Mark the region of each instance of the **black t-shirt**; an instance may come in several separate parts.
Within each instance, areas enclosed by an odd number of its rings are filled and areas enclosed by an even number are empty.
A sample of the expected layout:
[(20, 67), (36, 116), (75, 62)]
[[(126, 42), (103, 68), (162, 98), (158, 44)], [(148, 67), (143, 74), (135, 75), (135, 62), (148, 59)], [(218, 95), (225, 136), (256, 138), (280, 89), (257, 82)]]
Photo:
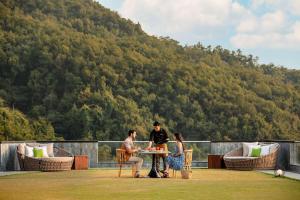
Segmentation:
[(169, 138), (167, 132), (163, 129), (161, 127), (160, 131), (156, 132), (157, 131), (153, 130), (152, 131), (150, 134), (150, 136), (149, 141), (153, 141), (156, 144), (163, 144), (168, 142), (169, 140)]

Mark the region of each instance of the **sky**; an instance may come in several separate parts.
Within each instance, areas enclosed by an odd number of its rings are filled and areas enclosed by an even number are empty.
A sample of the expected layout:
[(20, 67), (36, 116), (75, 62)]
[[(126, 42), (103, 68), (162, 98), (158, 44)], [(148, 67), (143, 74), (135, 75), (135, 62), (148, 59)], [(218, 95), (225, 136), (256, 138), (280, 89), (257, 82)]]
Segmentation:
[(240, 49), (245, 54), (251, 54), (259, 57), (259, 63), (263, 63), (267, 64), (272, 63), (279, 66), (283, 66), (292, 69), (300, 69), (300, 0), (96, 0), (101, 4), (110, 9), (118, 12), (121, 17), (127, 18), (136, 23), (140, 23), (143, 30), (150, 35), (169, 37), (178, 41), (182, 45), (192, 45), (199, 42), (206, 46), (209, 45), (213, 46), (220, 45), (224, 48), (232, 50)]

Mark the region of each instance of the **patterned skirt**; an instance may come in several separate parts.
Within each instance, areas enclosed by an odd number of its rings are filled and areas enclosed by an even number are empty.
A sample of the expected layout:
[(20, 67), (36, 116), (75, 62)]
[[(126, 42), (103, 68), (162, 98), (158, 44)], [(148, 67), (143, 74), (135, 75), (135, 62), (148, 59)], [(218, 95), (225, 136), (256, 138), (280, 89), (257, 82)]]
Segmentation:
[(180, 155), (182, 156), (175, 157), (169, 156), (166, 158), (170, 168), (174, 169), (175, 170), (179, 170), (183, 168), (184, 162), (184, 155)]

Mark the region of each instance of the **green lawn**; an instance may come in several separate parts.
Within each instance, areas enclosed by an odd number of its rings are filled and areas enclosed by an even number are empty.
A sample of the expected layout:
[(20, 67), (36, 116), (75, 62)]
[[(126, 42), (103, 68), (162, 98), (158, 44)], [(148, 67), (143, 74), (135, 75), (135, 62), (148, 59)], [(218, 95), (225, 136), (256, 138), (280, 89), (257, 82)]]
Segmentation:
[[(90, 200), (95, 199), (161, 199), (182, 199), (186, 200), (191, 199), (211, 199), (215, 200), (222, 199), (255, 200), (260, 199), (265, 200), (269, 199), (276, 200), (300, 199), (300, 181), (284, 178), (276, 178), (270, 175), (252, 171), (249, 172), (222, 170), (198, 169), (193, 171), (192, 179), (186, 180), (181, 179), (179, 172), (177, 178), (161, 179), (148, 179), (150, 178), (135, 179), (130, 177), (130, 170), (124, 170), (121, 178), (117, 178), (117, 170), (94, 169), (94, 170), (59, 172), (41, 172), (13, 175), (0, 177), (0, 199), (10, 200), (11, 199), (25, 200), (42, 199), (86, 199)], [(143, 174), (148, 173), (143, 170)]]

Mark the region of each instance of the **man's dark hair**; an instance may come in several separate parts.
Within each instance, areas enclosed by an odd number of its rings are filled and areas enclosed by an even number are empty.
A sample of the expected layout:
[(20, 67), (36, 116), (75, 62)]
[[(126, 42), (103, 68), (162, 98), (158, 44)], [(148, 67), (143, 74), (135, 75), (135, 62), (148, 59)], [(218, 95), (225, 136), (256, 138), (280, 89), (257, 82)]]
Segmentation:
[(128, 132), (128, 136), (132, 136), (130, 135), (132, 134), (136, 131), (134, 130), (129, 130)]
[(153, 126), (159, 126), (161, 124), (157, 121), (156, 120), (153, 124)]

